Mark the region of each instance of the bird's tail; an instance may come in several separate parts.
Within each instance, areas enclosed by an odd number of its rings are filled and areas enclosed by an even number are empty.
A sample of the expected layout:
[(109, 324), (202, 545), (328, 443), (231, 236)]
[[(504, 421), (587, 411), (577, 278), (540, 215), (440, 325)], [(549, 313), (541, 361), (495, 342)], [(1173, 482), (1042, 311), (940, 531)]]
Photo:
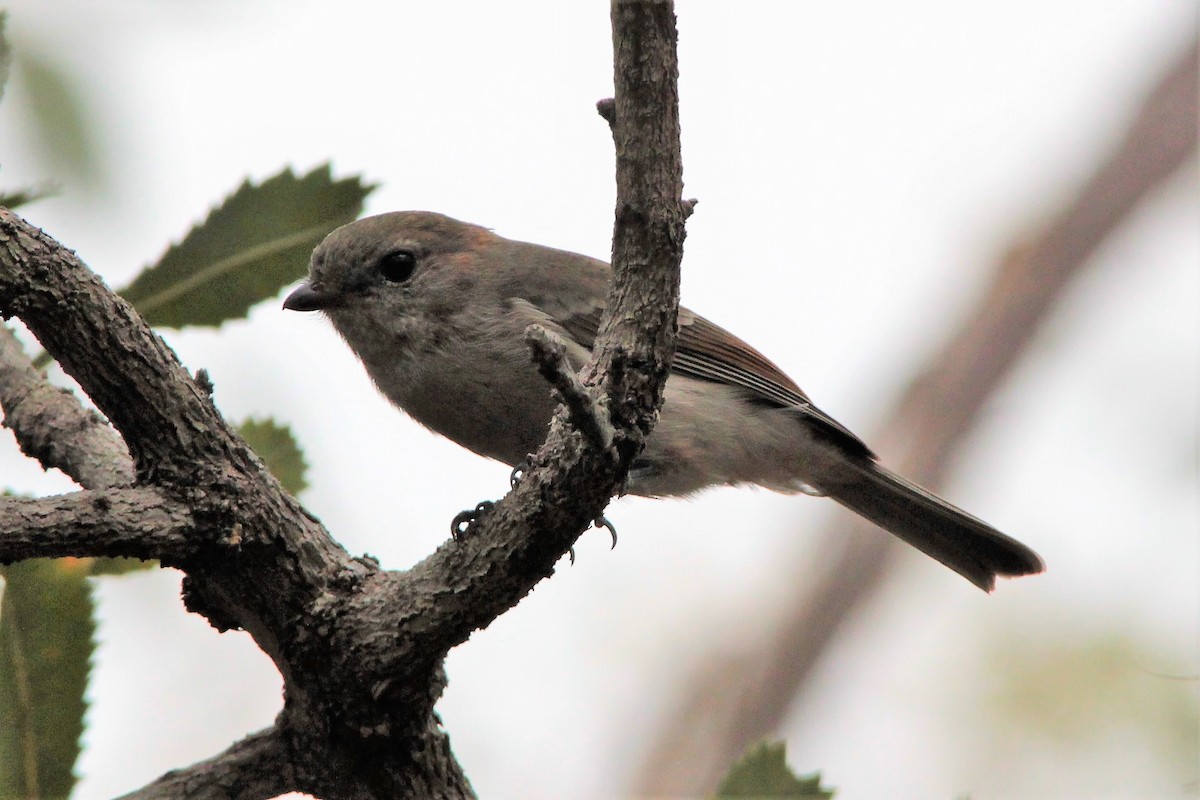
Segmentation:
[(1044, 570), (1042, 559), (1029, 548), (917, 485), (864, 458), (855, 458), (848, 463), (844, 478), (826, 490), (833, 499), (944, 564), (986, 591), (993, 590), (996, 576), (1017, 576), (1038, 573)]

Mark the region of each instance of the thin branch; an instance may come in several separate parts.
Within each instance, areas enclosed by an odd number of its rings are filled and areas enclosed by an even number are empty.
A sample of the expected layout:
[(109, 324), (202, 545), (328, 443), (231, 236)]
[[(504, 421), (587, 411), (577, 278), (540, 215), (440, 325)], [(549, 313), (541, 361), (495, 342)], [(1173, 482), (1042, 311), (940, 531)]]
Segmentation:
[[(649, 433), (661, 403), (663, 386), (674, 352), (686, 210), (682, 197), (683, 186), (678, 91), (677, 35), (673, 3), (617, 0), (611, 4), (614, 56), (614, 119), (612, 130), (616, 155), (617, 194), (612, 257), (614, 276), (598, 334), (596, 363), (584, 370), (584, 383), (607, 385), (613, 418)], [(628, 371), (627, 366), (644, 364), (649, 366)]]
[[(943, 351), (916, 378), (873, 443), (899, 471), (925, 485), (938, 486), (991, 393), (1009, 373), (1063, 295), (1067, 284), (1083, 271), (1093, 253), (1146, 196), (1194, 156), (1197, 132), (1197, 50), (1193, 45), (1159, 82), (1133, 119), (1121, 143), (1081, 189), (1073, 203), (1047, 225), (1040, 235), (1015, 247), (996, 269), (992, 285), (968, 320)], [(827, 647), (883, 584), (901, 547), (867, 523), (841, 515), (825, 535), (833, 559), (820, 562), (827, 579), (813, 583), (792, 581), (798, 591), (788, 606), (793, 610), (759, 648), (732, 662), (721, 652), (701, 660), (723, 665), (720, 670), (708, 668), (687, 689), (682, 703), (648, 752), (635, 795), (703, 795), (712, 789), (725, 769), (755, 741), (776, 732)]]
[(29, 558), (62, 557), (128, 557), (158, 560), (168, 565), (182, 565), (194, 552), (195, 522), (187, 506), (169, 499), (153, 488), (119, 488), (107, 490), (86, 490), (70, 494), (32, 499), (13, 497), (0, 498), (0, 563), (10, 563)]
[(3, 425), (13, 431), (24, 454), (39, 460), (45, 469), (58, 468), (84, 488), (95, 489), (132, 484), (134, 475), (133, 463), (122, 440), (100, 415), (84, 407), (71, 392), (52, 386), (42, 371), (35, 368), (11, 330), (6, 326), (0, 326), (0, 407), (4, 412)]
[(248, 736), (217, 756), (182, 769), (169, 772), (142, 788), (123, 796), (118, 800), (177, 800), (182, 797), (191, 800), (268, 800), (297, 788), (292, 766), (292, 757), (283, 738), (275, 728), (269, 728)]
[(614, 435), (613, 427), (600, 412), (594, 397), (572, 368), (566, 357), (566, 345), (557, 335), (539, 325), (531, 325), (526, 332), (526, 340), (539, 372), (558, 392), (566, 408), (572, 425), (582, 432), (597, 450), (605, 453), (612, 446)]

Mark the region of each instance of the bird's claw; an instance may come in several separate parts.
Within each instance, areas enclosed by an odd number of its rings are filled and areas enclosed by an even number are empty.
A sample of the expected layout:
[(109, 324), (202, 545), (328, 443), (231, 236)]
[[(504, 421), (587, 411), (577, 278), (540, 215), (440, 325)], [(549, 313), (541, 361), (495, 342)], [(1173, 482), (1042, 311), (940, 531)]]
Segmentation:
[[(615, 548), (617, 541), (617, 532), (614, 525), (603, 516), (601, 516), (592, 521), (593, 528), (604, 528), (608, 530), (612, 538), (612, 548)], [(574, 565), (576, 560), (574, 547), (571, 547), (568, 551), (569, 560), (571, 565)]]
[(466, 537), (472, 526), (486, 515), (495, 505), (492, 501), (482, 501), (473, 509), (463, 511), (454, 517), (451, 524), (451, 530), (452, 538), (460, 541)]
[(608, 530), (612, 539), (612, 544), (610, 549), (615, 549), (618, 538), (617, 532), (614, 525), (604, 516), (601, 516), (592, 521), (593, 527), (598, 528), (604, 528)]
[[(481, 519), (494, 507), (495, 503), (491, 501), (482, 501), (476, 505), (474, 509), (465, 510), (456, 515), (451, 522), (451, 536), (456, 540), (462, 540), (468, 535), (472, 526)], [(516, 488), (530, 467), (532, 454), (512, 469), (509, 478), (511, 488)]]
[(531, 466), (532, 460), (532, 455), (528, 455), (523, 461), (512, 468), (509, 478), (511, 488), (515, 489), (523, 478)]

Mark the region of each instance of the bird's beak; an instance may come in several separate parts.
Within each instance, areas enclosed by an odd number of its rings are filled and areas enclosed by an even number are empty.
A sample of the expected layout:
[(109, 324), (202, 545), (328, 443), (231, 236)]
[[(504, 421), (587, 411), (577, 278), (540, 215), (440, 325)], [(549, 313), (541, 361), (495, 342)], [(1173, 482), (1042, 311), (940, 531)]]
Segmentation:
[(323, 290), (323, 286), (303, 283), (286, 298), (283, 304), (283, 309), (306, 312), (321, 310), (327, 308), (333, 304), (333, 296)]

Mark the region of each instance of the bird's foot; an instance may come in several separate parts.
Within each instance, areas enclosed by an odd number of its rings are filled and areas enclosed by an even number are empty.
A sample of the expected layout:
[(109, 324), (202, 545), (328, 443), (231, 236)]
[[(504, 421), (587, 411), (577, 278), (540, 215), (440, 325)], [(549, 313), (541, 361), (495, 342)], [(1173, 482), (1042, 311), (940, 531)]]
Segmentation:
[(532, 465), (533, 454), (528, 454), (524, 460), (512, 468), (509, 478), (511, 488), (515, 489), (524, 477)]
[(451, 530), (452, 538), (461, 541), (467, 537), (473, 525), (483, 519), (496, 504), (491, 501), (482, 501), (476, 505), (474, 509), (464, 510), (454, 517), (451, 524)]

